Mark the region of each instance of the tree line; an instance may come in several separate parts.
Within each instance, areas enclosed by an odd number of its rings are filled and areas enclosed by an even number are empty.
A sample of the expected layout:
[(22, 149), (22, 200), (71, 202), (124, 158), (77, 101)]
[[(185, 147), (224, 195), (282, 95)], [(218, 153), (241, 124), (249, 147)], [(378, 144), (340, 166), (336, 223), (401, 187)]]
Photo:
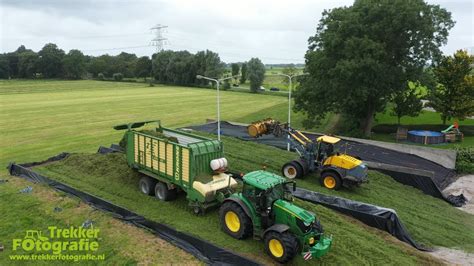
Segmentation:
[(140, 77), (150, 75), (151, 67), (151, 60), (145, 56), (138, 58), (135, 54), (131, 54), (123, 52), (116, 56), (106, 55), (102, 55), (97, 57), (85, 55), (79, 50), (74, 49), (66, 53), (55, 44), (49, 42), (40, 51), (36, 52), (21, 45), (16, 51), (8, 53), (0, 54), (0, 78), (4, 79), (13, 78), (51, 78), (74, 79), (79, 79), (87, 77), (98, 77), (100, 73), (110, 78), (115, 73), (120, 73), (125, 77)]
[[(55, 44), (49, 42), (40, 51), (36, 52), (22, 45), (14, 52), (0, 54), (0, 79), (21, 78), (51, 78), (74, 79), (90, 78), (105, 79), (140, 78), (153, 77), (157, 83), (193, 86), (207, 86), (209, 81), (196, 79), (196, 74), (214, 78), (220, 78), (226, 75), (241, 75), (232, 82), (244, 84), (249, 79), (252, 91), (257, 92), (264, 79), (265, 67), (258, 58), (253, 58), (248, 62), (231, 64), (230, 68), (222, 61), (217, 53), (209, 50), (198, 52), (194, 54), (187, 51), (175, 51), (167, 50), (153, 54), (151, 58), (147, 56), (138, 57), (134, 54), (123, 52), (115, 56), (110, 55), (92, 56), (85, 55), (79, 50), (74, 49), (66, 53)], [(224, 89), (230, 87), (230, 84), (225, 84)]]

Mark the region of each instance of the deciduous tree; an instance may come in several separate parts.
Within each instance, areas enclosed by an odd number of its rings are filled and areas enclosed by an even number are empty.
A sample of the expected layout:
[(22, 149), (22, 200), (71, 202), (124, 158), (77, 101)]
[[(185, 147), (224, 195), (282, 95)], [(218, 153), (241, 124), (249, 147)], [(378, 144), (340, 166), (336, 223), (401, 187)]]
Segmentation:
[(47, 43), (38, 53), (39, 57), (39, 69), (45, 78), (58, 78), (63, 77), (63, 66), (62, 62), (65, 52), (57, 47), (57, 45), (52, 43)]
[(37, 72), (43, 72), (41, 71), (40, 70), (40, 65), (39, 67), (40, 58), (38, 54), (32, 51), (26, 51), (19, 54), (18, 63), (18, 73), (17, 77), (22, 78), (33, 78)]
[(136, 77), (146, 78), (146, 77), (151, 75), (152, 68), (152, 64), (151, 60), (148, 56), (144, 56), (139, 58), (138, 59), (135, 66), (135, 73)]
[(245, 83), (247, 80), (248, 76), (247, 73), (248, 75), (247, 67), (247, 63), (242, 63), (241, 68), (241, 72), (240, 81), (239, 79), (240, 83), (241, 84), (245, 84)]
[[(209, 50), (197, 52), (194, 58), (195, 73), (201, 75), (208, 77), (214, 78), (218, 78), (222, 76), (224, 72), (224, 65), (220, 59), (219, 54)], [(195, 83), (199, 85), (204, 85), (209, 83), (205, 80), (200, 80), (196, 79)]]
[(265, 67), (263, 63), (257, 58), (253, 58), (247, 63), (248, 71), (248, 77), (250, 84), (250, 90), (253, 92), (258, 92), (258, 90), (262, 84), (264, 80), (265, 74)]
[[(240, 69), (240, 67), (238, 63), (232, 63), (231, 66), (231, 72), (232, 76), (236, 76), (239, 75)], [(238, 79), (238, 78), (239, 77), (234, 77), (236, 83)]]
[(328, 11), (324, 11), (315, 35), (309, 39), (309, 49), (306, 54), (306, 71), (310, 75), (303, 78), (300, 87), (296, 92), (295, 110), (305, 112), (309, 121), (315, 122), (322, 119), (329, 112), (340, 113), (351, 117), (366, 136), (370, 135), (375, 113), (383, 110), (394, 94), (405, 89), (407, 80), (419, 80), (425, 66), (441, 55), (439, 47), (446, 43), (449, 30), (453, 27), (454, 23), (449, 12), (437, 5), (431, 5), (421, 0), (408, 1), (404, 0), (383, 1), (373, 0), (356, 0), (352, 6), (337, 8)]
[(81, 51), (72, 49), (74, 50), (71, 50), (64, 56), (63, 61), (64, 73), (64, 77), (70, 79), (81, 79), (81, 77), (85, 74), (86, 70), (86, 68), (85, 57)]
[(3, 54), (0, 54), (0, 79), (8, 79), (10, 76), (10, 70), (9, 63), (7, 55)]
[(394, 105), (392, 111), (392, 115), (397, 116), (397, 121), (400, 126), (400, 121), (402, 116), (408, 116), (415, 117), (419, 115), (423, 107), (421, 100), (421, 94), (419, 88), (422, 85), (418, 82), (415, 83), (409, 82), (407, 84), (406, 90), (402, 90), (396, 93), (393, 98), (393, 103)]
[(459, 50), (452, 56), (444, 56), (439, 63), (434, 69), (434, 73), (439, 84), (430, 92), (428, 105), (432, 107), (441, 114), (441, 118), (444, 124), (452, 118), (464, 119), (465, 118), (474, 115), (474, 80), (473, 71), (474, 57), (468, 55), (466, 51)]

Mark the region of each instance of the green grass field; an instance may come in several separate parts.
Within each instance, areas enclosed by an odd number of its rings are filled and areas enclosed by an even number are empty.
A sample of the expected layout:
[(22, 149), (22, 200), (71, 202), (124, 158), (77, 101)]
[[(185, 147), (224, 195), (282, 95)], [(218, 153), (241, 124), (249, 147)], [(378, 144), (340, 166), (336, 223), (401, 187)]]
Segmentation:
[[(36, 184), (14, 177), (10, 178), (1, 173), (0, 178), (9, 180), (9, 182), (0, 185), (0, 201), (7, 204), (0, 204), (0, 210), (2, 214), (0, 221), (2, 228), (0, 232), (0, 244), (4, 244), (5, 250), (0, 253), (0, 265), (28, 264), (35, 265), (65, 265), (62, 261), (13, 261), (9, 260), (9, 255), (24, 255), (29, 253), (22, 251), (12, 251), (11, 240), (15, 238), (24, 238), (26, 230), (41, 230), (44, 236), (48, 235), (48, 226), (55, 226), (59, 228), (78, 227), (87, 220), (93, 221), (93, 225), (100, 230), (99, 237), (99, 249), (96, 254), (105, 254), (105, 261), (83, 261), (84, 264), (115, 265), (160, 264), (166, 261), (174, 261), (181, 264), (203, 264), (191, 255), (144, 230), (121, 222), (102, 212), (93, 209), (77, 199), (69, 197), (46, 186)], [(30, 194), (19, 194), (19, 190), (31, 185), (33, 189)], [(160, 250), (159, 254), (152, 256), (148, 254), (153, 254)], [(53, 211), (58, 207), (62, 211)]]
[[(204, 123), (206, 118), (216, 119), (216, 91), (206, 89), (160, 86), (150, 87), (146, 84), (90, 81), (0, 81), (0, 139), (0, 164), (6, 165), (9, 161), (23, 162), (42, 159), (63, 151), (92, 152), (101, 144), (114, 142), (122, 133), (112, 130), (112, 126), (126, 122), (159, 119), (168, 127), (177, 127), (186, 125)], [(221, 119), (230, 121), (249, 122), (264, 118), (268, 115), (276, 114), (275, 117), (286, 120), (287, 101), (284, 97), (232, 92), (221, 92)], [(302, 119), (301, 114), (293, 114), (294, 125), (299, 126)]]
[[(287, 92), (289, 87), (288, 80), (288, 78), (283, 76), (279, 76), (278, 74), (282, 74), (284, 69), (285, 68), (279, 67), (275, 67), (271, 68), (266, 69), (264, 81), (263, 80), (262, 86), (268, 91), (270, 88), (275, 87), (279, 89), (283, 92)], [(240, 87), (248, 89), (249, 87), (249, 81), (248, 81), (244, 84), (240, 84)], [(298, 73), (302, 73), (303, 72), (303, 68), (298, 68)], [(293, 84), (293, 90), (297, 85), (298, 84)]]
[[(123, 132), (113, 131), (112, 126), (120, 123), (160, 118), (165, 126), (174, 127), (202, 123), (207, 118), (215, 118), (215, 91), (206, 89), (161, 86), (149, 87), (145, 84), (86, 81), (0, 81), (0, 138), (0, 163), (6, 165), (8, 161), (24, 162), (43, 159), (63, 151), (79, 153), (94, 153), (99, 145), (107, 145), (118, 142)], [(235, 241), (219, 231), (216, 211), (197, 219), (187, 208), (183, 197), (173, 203), (164, 203), (139, 194), (135, 185), (138, 181), (130, 171), (121, 158), (86, 154), (73, 156), (68, 160), (58, 164), (41, 167), (41, 171), (78, 188), (103, 197), (148, 217), (168, 224), (249, 256), (264, 263), (271, 263), (266, 256), (262, 256), (263, 246), (255, 240)], [(473, 251), (473, 217), (460, 212), (440, 200), (429, 197), (412, 188), (395, 183), (386, 176), (371, 172), (370, 177), (374, 183), (353, 193), (345, 191), (340, 195), (395, 208), (416, 240), (428, 245), (439, 245)], [(321, 260), (322, 264), (436, 264), (440, 262), (425, 253), (419, 252), (385, 233), (366, 226), (355, 220), (320, 206), (298, 201), (298, 203), (319, 214), (327, 232), (334, 235), (334, 246), (330, 253)], [(249, 122), (270, 116), (286, 121), (287, 101), (286, 97), (230, 92), (222, 92), (222, 120)], [(35, 199), (25, 200), (23, 195), (12, 195), (21, 187), (26, 186), (26, 182), (17, 184), (16, 181), (0, 185), (6, 187), (10, 193), (1, 195), (16, 202), (13, 208), (5, 204), (0, 207), (10, 215), (0, 217), (0, 224), (11, 224), (18, 220), (28, 221), (8, 231), (0, 230), (0, 239), (11, 239), (13, 232), (25, 230), (30, 226), (41, 227), (47, 223), (69, 224), (72, 218), (40, 215), (44, 209), (28, 208), (51, 200), (40, 193)], [(295, 155), (269, 147), (224, 138), (226, 154), (230, 161), (232, 168), (246, 171), (258, 169), (265, 163), (270, 171), (279, 172), (282, 163)], [(147, 263), (138, 259), (141, 253), (130, 254), (125, 249), (112, 244), (118, 240), (112, 236), (104, 244), (110, 254), (120, 254), (116, 260), (106, 260), (107, 264)], [(164, 248), (177, 257), (174, 263), (196, 263), (193, 259), (174, 251), (172, 246), (165, 243)], [(315, 131), (324, 131), (332, 126), (333, 117), (329, 116)], [(317, 190), (321, 189), (309, 178), (298, 182), (302, 186)], [(169, 257), (161, 257), (156, 251), (151, 264), (169, 263)], [(295, 127), (301, 127), (302, 116), (294, 113), (292, 121)], [(79, 213), (73, 223), (85, 220), (89, 214)], [(125, 238), (125, 247), (136, 245), (133, 238)], [(9, 178), (5, 171), (0, 174), (1, 179)], [(422, 204), (418, 213), (414, 201)], [(295, 263), (303, 263), (300, 257)]]
[[(429, 124), (434, 125), (438, 125), (443, 124), (439, 113), (423, 110), (419, 116), (413, 117), (405, 116), (401, 118), (401, 124), (404, 125)], [(389, 110), (385, 111), (387, 112), (377, 114), (375, 119), (377, 124), (397, 124), (397, 117), (391, 115)], [(458, 121), (461, 129), (463, 125), (474, 125), (474, 119), (467, 119), (460, 121)], [(446, 128), (454, 122), (454, 118), (447, 122)]]

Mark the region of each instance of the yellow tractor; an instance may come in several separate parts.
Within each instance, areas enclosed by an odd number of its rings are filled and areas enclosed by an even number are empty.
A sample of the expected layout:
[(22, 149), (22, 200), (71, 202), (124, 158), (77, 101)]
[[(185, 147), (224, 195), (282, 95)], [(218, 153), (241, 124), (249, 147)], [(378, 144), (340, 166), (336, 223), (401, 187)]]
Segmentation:
[(286, 135), (290, 147), (295, 149), (301, 158), (289, 162), (283, 165), (282, 170), (282, 174), (289, 179), (301, 178), (312, 172), (318, 172), (320, 175), (320, 181), (321, 185), (329, 189), (339, 190), (342, 186), (349, 187), (357, 186), (368, 181), (367, 173), (368, 169), (367, 165), (360, 160), (337, 150), (336, 145), (341, 139), (331, 136), (324, 135), (319, 137), (313, 141), (299, 131), (291, 128), (285, 123), (283, 124), (268, 117), (267, 119), (250, 124), (247, 128), (249, 135), (253, 137), (259, 137), (263, 135), (272, 134), (278, 137), (282, 137)]

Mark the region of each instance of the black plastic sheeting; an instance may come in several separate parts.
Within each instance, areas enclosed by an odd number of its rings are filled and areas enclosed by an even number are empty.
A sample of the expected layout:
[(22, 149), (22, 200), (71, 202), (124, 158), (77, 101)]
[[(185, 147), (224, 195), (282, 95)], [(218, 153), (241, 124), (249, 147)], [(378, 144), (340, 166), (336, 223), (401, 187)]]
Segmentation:
[[(339, 145), (340, 150), (345, 151), (352, 155), (360, 158), (363, 160), (428, 171), (434, 173), (430, 176), (426, 176), (418, 174), (385, 170), (381, 169), (374, 169), (384, 173), (392, 177), (398, 182), (415, 187), (421, 190), (426, 194), (443, 199), (458, 207), (464, 205), (467, 199), (462, 195), (457, 196), (451, 195), (446, 197), (440, 192), (455, 180), (456, 172), (431, 161), (418, 156), (392, 150), (368, 144), (345, 140), (342, 140)], [(221, 121), (221, 134), (223, 135), (235, 137), (242, 140), (255, 142), (281, 148), (286, 149), (287, 143), (285, 138), (278, 138), (272, 135), (265, 135), (259, 138), (253, 138), (248, 136), (246, 126), (233, 124), (225, 121)], [(217, 122), (200, 125), (190, 126), (184, 128), (216, 134), (217, 132)], [(305, 135), (311, 139), (315, 139), (321, 135), (305, 132)]]
[[(178, 231), (168, 226), (145, 218), (133, 212), (90, 194), (78, 190), (63, 183), (48, 178), (28, 168), (50, 162), (61, 160), (68, 156), (67, 152), (62, 154), (52, 157), (44, 161), (31, 163), (21, 164), (11, 163), (8, 167), (10, 175), (21, 177), (36, 183), (44, 183), (58, 190), (80, 198), (83, 201), (100, 210), (111, 213), (114, 217), (151, 231), (163, 239), (193, 255), (197, 258), (208, 264), (217, 265), (259, 265), (258, 263), (227, 250), (226, 250), (206, 241), (188, 234)], [(109, 150), (104, 153), (111, 152), (117, 149), (109, 148), (104, 148)]]
[(351, 216), (364, 223), (372, 227), (374, 227), (389, 233), (398, 239), (411, 245), (417, 249), (423, 251), (431, 251), (431, 250), (415, 242), (410, 235), (401, 222), (401, 221), (394, 210), (381, 207), (369, 204), (338, 197), (325, 195), (315, 192), (299, 188), (298, 188), (292, 193), (295, 197), (312, 203), (319, 204), (347, 215)]
[(109, 147), (99, 146), (97, 153), (103, 154), (110, 153), (120, 152), (124, 152), (124, 150), (119, 146), (115, 144), (113, 144)]

